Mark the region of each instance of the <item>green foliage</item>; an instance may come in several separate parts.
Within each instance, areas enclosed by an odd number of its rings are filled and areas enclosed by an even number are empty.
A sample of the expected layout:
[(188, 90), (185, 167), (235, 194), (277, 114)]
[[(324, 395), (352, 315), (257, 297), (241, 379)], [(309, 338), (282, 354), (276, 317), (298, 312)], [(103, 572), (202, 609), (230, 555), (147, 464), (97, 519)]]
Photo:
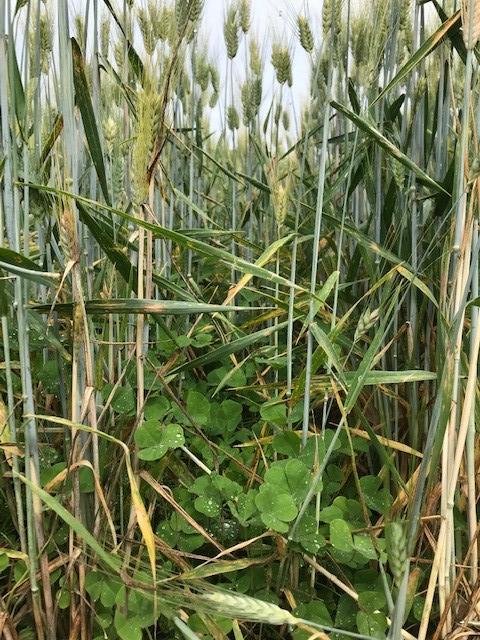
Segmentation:
[(147, 461), (157, 460), (164, 456), (168, 450), (175, 449), (184, 445), (185, 441), (182, 428), (178, 425), (172, 424), (163, 425), (159, 422), (155, 420), (146, 420), (135, 432), (135, 441), (139, 449), (139, 458)]
[[(347, 640), (346, 632), (372, 638), (400, 637), (401, 626), (415, 637), (434, 633), (446, 599), (428, 590), (432, 567), (441, 566), (447, 594), (465, 566), (443, 634), (455, 631), (457, 614), (476, 588), (472, 558), (464, 557), (475, 531), (478, 390), (478, 153), (473, 114), (479, 98), (478, 55), (465, 31), (465, 15), (431, 3), (442, 24), (434, 24), (426, 3), (367, 1), (360, 7), (331, 0), (285, 20), (285, 31), (261, 48), (252, 33), (254, 2), (231, 0), (219, 17), (225, 42), (223, 61), (215, 58), (202, 16), (202, 0), (126, 1), (121, 11), (109, 0), (73, 16), (68, 2), (17, 3), (0, 3), (5, 33), (0, 46), (0, 214), (2, 245), (0, 249), (0, 510), (0, 598), (5, 637), (44, 637), (92, 636), (93, 640), (276, 638), (286, 634), (304, 640), (312, 635), (278, 607), (327, 631), (332, 640)], [(300, 55), (310, 67), (310, 81), (296, 79)], [(278, 633), (266, 628), (279, 614)], [(303, 104), (293, 110), (301, 83)], [(448, 493), (437, 505), (438, 486)]]

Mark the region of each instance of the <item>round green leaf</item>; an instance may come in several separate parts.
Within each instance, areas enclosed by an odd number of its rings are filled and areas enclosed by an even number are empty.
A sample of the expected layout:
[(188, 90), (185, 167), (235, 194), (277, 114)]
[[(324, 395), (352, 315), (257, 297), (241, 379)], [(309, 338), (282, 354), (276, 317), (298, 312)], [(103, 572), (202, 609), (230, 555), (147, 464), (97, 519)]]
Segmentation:
[(116, 412), (120, 414), (127, 415), (133, 413), (135, 410), (136, 405), (134, 392), (132, 388), (128, 386), (117, 388), (111, 403), (112, 409)]
[(148, 400), (145, 406), (145, 418), (148, 420), (154, 420), (161, 421), (165, 416), (168, 412), (170, 408), (170, 404), (168, 400), (165, 396), (158, 396)]
[(185, 442), (182, 428), (178, 425), (171, 424), (163, 425), (157, 421), (153, 420), (145, 421), (135, 432), (135, 441), (140, 450), (138, 458), (151, 461), (159, 459), (164, 456), (169, 449), (174, 449), (183, 446)]
[(198, 496), (195, 501), (195, 508), (201, 513), (209, 517), (215, 517), (220, 514), (221, 504), (219, 500), (212, 496)]
[(382, 612), (368, 613), (360, 610), (357, 614), (357, 626), (359, 633), (374, 638), (385, 639), (385, 633), (387, 629), (387, 621), (385, 616)]
[(260, 414), (263, 420), (275, 424), (279, 426), (283, 426), (287, 424), (286, 405), (277, 401), (270, 401), (263, 404), (260, 409)]
[(142, 640), (142, 630), (138, 620), (132, 616), (124, 616), (117, 608), (114, 621), (115, 628), (121, 640)]
[(330, 542), (334, 548), (340, 551), (348, 552), (353, 550), (353, 540), (350, 528), (346, 521), (341, 519), (334, 519), (330, 524)]
[(262, 520), (266, 526), (277, 531), (285, 533), (288, 529), (287, 523), (292, 521), (297, 515), (298, 511), (292, 497), (287, 493), (279, 493), (278, 488), (269, 484), (265, 484), (260, 487), (259, 492), (255, 499), (256, 505), (260, 512)]
[(193, 417), (195, 421), (201, 425), (207, 425), (210, 419), (210, 404), (207, 398), (202, 394), (193, 390), (188, 393), (187, 400), (187, 412)]

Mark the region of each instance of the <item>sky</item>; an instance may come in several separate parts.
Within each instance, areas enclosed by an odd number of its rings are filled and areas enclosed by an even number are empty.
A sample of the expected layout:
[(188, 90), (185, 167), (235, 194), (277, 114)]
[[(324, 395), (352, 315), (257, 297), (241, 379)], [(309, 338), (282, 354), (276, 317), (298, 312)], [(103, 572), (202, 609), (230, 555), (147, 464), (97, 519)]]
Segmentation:
[[(310, 63), (307, 55), (300, 46), (296, 34), (296, 17), (300, 12), (310, 17), (313, 33), (321, 33), (321, 0), (251, 0), (252, 27), (251, 31), (257, 38), (261, 48), (265, 65), (264, 88), (267, 103), (270, 95), (274, 78), (270, 63), (270, 47), (272, 40), (278, 40), (289, 45), (292, 55), (293, 85), (291, 90), (287, 90), (283, 97), (285, 107), (292, 113), (300, 115), (301, 107), (308, 94), (310, 71)], [(220, 63), (225, 62), (225, 46), (223, 38), (223, 23), (225, 11), (229, 4), (227, 0), (205, 0), (203, 20), (201, 32), (207, 39), (210, 52), (214, 60)], [(238, 91), (244, 77), (244, 53), (241, 47), (234, 68), (234, 82)], [(224, 67), (221, 71), (224, 78)]]
[[(270, 104), (274, 82), (274, 73), (270, 63), (271, 43), (274, 39), (288, 45), (291, 52), (293, 76), (293, 86), (284, 90), (282, 97), (284, 108), (290, 112), (291, 119), (300, 118), (302, 107), (308, 97), (310, 74), (310, 60), (299, 44), (297, 35), (296, 18), (300, 12), (309, 18), (317, 46), (319, 37), (322, 32), (322, 22), (321, 17), (323, 0), (250, 0), (252, 20), (251, 34), (255, 35), (260, 45), (264, 64), (264, 104)], [(226, 52), (223, 34), (223, 24), (226, 11), (232, 0), (204, 0), (203, 16), (199, 39), (199, 46), (207, 48), (211, 58), (218, 67), (222, 85), (225, 77)], [(240, 88), (245, 76), (244, 38), (241, 38), (241, 43), (233, 69), (234, 92), (236, 105), (239, 111), (240, 99)], [(87, 6), (91, 8), (94, 0), (69, 0), (71, 16), (79, 12), (84, 13)], [(367, 6), (370, 0), (353, 0), (352, 4), (357, 10), (361, 10), (362, 6)], [(145, 6), (148, 0), (133, 0), (136, 7)], [(119, 8), (123, 5), (123, 0), (111, 0), (114, 7)], [(102, 0), (96, 0), (102, 11), (106, 11)], [(223, 88), (219, 104), (223, 106)], [(166, 0), (157, 0), (160, 5)], [(51, 8), (57, 0), (52, 0)], [(140, 39), (140, 34), (136, 33), (136, 38)], [(220, 126), (220, 113), (217, 125)], [(214, 114), (214, 123), (217, 119)]]
[[(310, 17), (313, 33), (321, 33), (321, 12), (322, 0), (250, 0), (251, 7), (252, 25), (250, 33), (255, 35), (260, 45), (265, 65), (264, 80), (264, 99), (267, 104), (272, 92), (274, 77), (270, 62), (270, 48), (272, 40), (275, 39), (288, 44), (291, 50), (293, 74), (293, 88), (285, 91), (283, 97), (284, 107), (291, 113), (300, 115), (301, 107), (308, 94), (308, 89), (310, 65), (308, 57), (299, 45), (296, 33), (296, 17), (300, 12)], [(212, 60), (218, 65), (222, 84), (225, 74), (226, 51), (223, 36), (223, 25), (225, 13), (231, 0), (204, 0), (204, 6), (202, 24), (200, 31), (200, 46), (207, 46)], [(235, 90), (238, 99), (240, 94), (240, 87), (244, 79), (245, 62), (243, 44), (241, 43), (238, 55), (234, 64), (233, 75)], [(70, 13), (71, 17), (77, 13), (84, 13), (88, 3), (92, 8), (92, 0), (69, 0)], [(120, 8), (123, 4), (123, 0), (112, 0), (113, 7)], [(135, 6), (145, 6), (148, 0), (135, 0)], [(98, 6), (102, 8), (103, 2), (98, 0)], [(165, 0), (157, 0), (160, 4)], [(241, 102), (237, 99), (237, 105)]]

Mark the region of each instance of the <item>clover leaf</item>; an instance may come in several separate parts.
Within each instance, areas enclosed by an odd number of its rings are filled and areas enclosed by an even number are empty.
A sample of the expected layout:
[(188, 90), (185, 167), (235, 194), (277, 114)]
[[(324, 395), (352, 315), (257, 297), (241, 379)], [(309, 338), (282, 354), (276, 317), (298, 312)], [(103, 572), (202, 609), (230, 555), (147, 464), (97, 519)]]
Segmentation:
[[(128, 385), (117, 388), (113, 396), (111, 403), (112, 410), (117, 413), (125, 415), (130, 415), (134, 413), (136, 404), (135, 395), (133, 389)], [(113, 385), (105, 385), (103, 392), (105, 399), (108, 397), (113, 388)]]
[(231, 510), (237, 518), (242, 526), (247, 526), (249, 521), (257, 512), (257, 507), (255, 501), (257, 495), (257, 491), (251, 488), (247, 493), (243, 493), (238, 496), (236, 507), (235, 509), (233, 505), (229, 505)]
[(353, 543), (353, 539), (349, 525), (345, 520), (339, 519), (335, 519), (330, 522), (330, 542), (335, 549), (339, 551), (348, 552), (353, 551), (354, 547)]
[(390, 508), (392, 500), (390, 493), (385, 488), (381, 489), (382, 480), (377, 476), (365, 476), (360, 479), (360, 484), (364, 497), (366, 503), (369, 508), (379, 513), (385, 513)]
[(165, 396), (156, 396), (156, 397), (149, 399), (146, 404), (144, 413), (147, 420), (154, 420), (161, 421), (166, 415), (170, 409), (170, 403)]
[(279, 433), (274, 436), (272, 444), (275, 451), (282, 454), (289, 456), (296, 456), (299, 454), (301, 441), (299, 437), (295, 433), (291, 431), (284, 431)]
[(138, 455), (140, 459), (150, 461), (157, 460), (164, 456), (169, 449), (174, 449), (183, 446), (185, 442), (182, 428), (174, 424), (163, 425), (159, 422), (155, 420), (148, 420), (141, 425), (135, 433), (135, 441), (140, 450)]
[(241, 404), (232, 400), (228, 399), (219, 404), (217, 403), (210, 403), (210, 423), (207, 425), (209, 433), (216, 434), (233, 433), (241, 420), (242, 412), (243, 408)]
[(297, 526), (293, 540), (300, 543), (305, 550), (310, 553), (316, 554), (320, 548), (322, 548), (326, 543), (325, 537), (318, 531), (316, 519), (313, 515), (307, 513), (302, 518)]
[(190, 492), (198, 496), (195, 500), (194, 504), (197, 511), (209, 517), (215, 517), (219, 515), (223, 503), (236, 499), (242, 490), (240, 485), (226, 477), (215, 473), (198, 477), (190, 488)]
[[(295, 615), (301, 618), (307, 619), (320, 624), (328, 626), (331, 626), (333, 623), (326, 604), (321, 600), (315, 600), (311, 602), (300, 604), (294, 611)], [(293, 632), (293, 640), (307, 640), (311, 637), (311, 633), (298, 629)]]
[(220, 514), (221, 506), (221, 501), (218, 496), (210, 494), (210, 495), (201, 496), (197, 497), (194, 503), (196, 510), (208, 517), (216, 517)]
[(378, 611), (373, 613), (367, 613), (363, 611), (359, 611), (357, 615), (357, 626), (359, 633), (366, 635), (372, 638), (379, 638), (384, 639), (387, 628), (387, 620), (384, 614)]
[(121, 640), (142, 640), (142, 630), (140, 620), (132, 616), (124, 616), (118, 608), (117, 609), (115, 615), (114, 624), (116, 632)]
[(279, 461), (272, 464), (265, 474), (265, 480), (268, 484), (275, 485), (280, 490), (289, 494), (297, 505), (301, 503), (305, 497), (310, 487), (311, 475), (308, 469), (304, 463), (297, 459)]
[(261, 518), (266, 526), (279, 532), (284, 533), (288, 531), (288, 523), (292, 521), (297, 515), (298, 511), (292, 496), (288, 493), (279, 491), (279, 487), (266, 483), (261, 486), (258, 494), (255, 499), (255, 503), (260, 512)]
[(278, 426), (283, 426), (287, 424), (287, 420), (286, 405), (275, 400), (273, 401), (269, 401), (265, 403), (261, 406), (260, 411), (261, 418), (267, 422), (273, 423)]
[(203, 426), (208, 424), (210, 420), (210, 402), (204, 395), (197, 391), (192, 390), (188, 393), (187, 400), (187, 410), (197, 423)]

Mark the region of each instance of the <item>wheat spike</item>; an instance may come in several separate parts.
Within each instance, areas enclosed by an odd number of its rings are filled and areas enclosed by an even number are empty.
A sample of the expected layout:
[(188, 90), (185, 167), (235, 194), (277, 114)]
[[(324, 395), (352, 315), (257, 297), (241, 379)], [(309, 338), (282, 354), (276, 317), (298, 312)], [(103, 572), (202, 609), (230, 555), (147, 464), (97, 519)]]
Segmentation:
[(110, 45), (110, 22), (108, 19), (104, 18), (101, 23), (100, 36), (100, 49), (103, 57), (106, 58), (108, 57)]
[(274, 114), (274, 123), (278, 126), (282, 112), (282, 108), (280, 104), (278, 104), (275, 109)]
[(111, 156), (116, 137), (118, 135), (119, 129), (117, 123), (113, 117), (109, 116), (106, 120), (104, 124), (103, 130), (106, 147), (108, 154)]
[(82, 48), (84, 43), (85, 37), (85, 23), (84, 19), (80, 14), (76, 14), (74, 18), (74, 22), (76, 39)]
[(323, 33), (325, 37), (327, 37), (332, 34), (339, 34), (341, 27), (341, 16), (342, 12), (340, 0), (324, 0), (322, 11)]
[[(40, 61), (40, 72), (44, 74), (49, 74), (50, 58), (53, 46), (53, 25), (50, 17), (45, 14), (40, 15), (39, 28)], [(33, 59), (34, 51), (32, 47), (30, 53), (30, 64), (32, 69), (36, 70), (37, 61)], [(35, 35), (33, 33), (31, 37), (34, 42)]]
[(240, 0), (238, 7), (239, 20), (239, 24), (242, 31), (245, 35), (249, 31), (250, 27), (251, 20), (250, 9), (250, 0)]
[(60, 218), (59, 228), (60, 234), (60, 243), (63, 249), (65, 256), (68, 261), (78, 261), (79, 257), (77, 238), (77, 233), (75, 219), (73, 212), (70, 207), (66, 206)]
[(400, 522), (393, 521), (385, 524), (385, 532), (386, 546), (389, 564), (391, 570), (396, 584), (400, 585), (406, 567), (407, 559), (407, 543), (404, 528)]
[(218, 94), (219, 93), (219, 89), (220, 81), (218, 69), (215, 65), (211, 64), (209, 66), (209, 70), (211, 86), (213, 91)]
[(177, 33), (179, 34), (183, 34), (188, 22), (189, 4), (188, 0), (176, 0), (175, 5), (175, 17)]
[(227, 111), (227, 120), (228, 128), (233, 131), (238, 129), (240, 125), (239, 116), (237, 111), (234, 105), (229, 105)]
[(203, 0), (189, 0), (188, 7), (188, 19), (193, 25), (199, 21), (203, 8)]
[(148, 196), (148, 191), (147, 170), (154, 143), (158, 132), (160, 112), (160, 98), (148, 81), (147, 88), (140, 90), (137, 100), (137, 110), (138, 116), (136, 136), (133, 148), (132, 157), (132, 178), (134, 193), (135, 203), (140, 204), (146, 200)]
[(480, 0), (462, 0), (461, 9), (463, 32), (463, 38), (466, 48), (470, 50), (474, 49), (480, 37)]
[(258, 43), (255, 39), (251, 39), (249, 47), (250, 61), (250, 68), (253, 73), (258, 76), (262, 74), (262, 65), (260, 53)]
[(291, 190), (291, 167), (286, 161), (280, 163), (274, 158), (267, 167), (266, 172), (271, 190), (274, 213), (278, 229), (284, 224), (287, 214)]
[(310, 26), (306, 17), (298, 14), (297, 21), (298, 31), (300, 43), (302, 47), (307, 53), (311, 53), (314, 47), (314, 43), (313, 34)]
[(153, 22), (150, 14), (146, 9), (140, 8), (138, 12), (138, 22), (142, 38), (146, 53), (151, 56), (155, 50), (156, 44), (156, 39), (153, 27)]
[(292, 74), (290, 53), (288, 49), (276, 41), (272, 46), (271, 63), (275, 70), (278, 83), (282, 85), (286, 83), (290, 86), (292, 85)]
[(359, 319), (356, 330), (354, 336), (354, 342), (356, 342), (359, 338), (370, 330), (376, 323), (379, 318), (379, 309), (372, 310), (368, 307), (362, 314)]
[(197, 55), (194, 63), (195, 65), (195, 76), (198, 83), (203, 92), (207, 91), (211, 76), (210, 70), (210, 66), (204, 53), (202, 52), (198, 55)]
[(248, 80), (242, 84), (241, 91), (242, 111), (244, 124), (247, 126), (252, 123), (255, 115), (252, 109), (251, 90), (251, 84)]
[(236, 9), (232, 4), (228, 9), (224, 24), (224, 37), (227, 50), (227, 55), (230, 60), (234, 59), (237, 54), (239, 45), (237, 13)]
[(251, 597), (234, 593), (220, 592), (205, 593), (201, 597), (215, 612), (226, 617), (238, 618), (247, 620), (279, 626), (285, 624), (296, 624), (297, 620), (292, 614), (276, 605)]
[(392, 158), (391, 163), (392, 172), (396, 183), (399, 188), (403, 188), (405, 183), (406, 171), (404, 165), (397, 161)]
[(255, 111), (255, 115), (257, 114), (262, 100), (262, 80), (261, 76), (257, 76), (257, 77), (253, 79), (251, 89), (251, 98), (253, 107)]

